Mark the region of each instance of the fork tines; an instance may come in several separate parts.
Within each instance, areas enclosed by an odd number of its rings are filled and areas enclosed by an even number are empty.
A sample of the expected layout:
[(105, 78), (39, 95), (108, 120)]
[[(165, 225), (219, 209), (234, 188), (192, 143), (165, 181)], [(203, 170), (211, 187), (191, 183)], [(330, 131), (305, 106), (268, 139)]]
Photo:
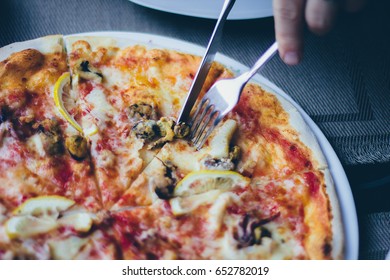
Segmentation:
[(190, 137), (192, 142), (198, 150), (201, 148), (217, 124), (219, 123), (220, 119), (219, 117), (220, 113), (219, 111), (215, 110), (215, 105), (210, 103), (210, 99), (204, 97), (201, 101), (197, 109), (192, 118), (191, 131)]

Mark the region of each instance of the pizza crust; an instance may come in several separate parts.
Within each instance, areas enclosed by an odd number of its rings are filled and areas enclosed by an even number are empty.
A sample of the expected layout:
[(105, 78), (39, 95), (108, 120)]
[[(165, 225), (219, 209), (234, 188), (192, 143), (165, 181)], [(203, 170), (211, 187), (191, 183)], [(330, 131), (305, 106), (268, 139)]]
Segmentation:
[(62, 52), (64, 48), (63, 39), (63, 35), (51, 35), (49, 36), (43, 37), (27, 41), (19, 42), (14, 43), (0, 48), (0, 61), (4, 60), (8, 57), (13, 53), (21, 51), (27, 49), (35, 49), (39, 51), (44, 54), (54, 53), (58, 52)]
[(345, 256), (345, 234), (343, 225), (343, 221), (341, 215), (341, 210), (336, 191), (334, 187), (334, 182), (331, 174), (328, 168), (323, 170), (324, 175), (327, 194), (329, 198), (332, 216), (332, 221), (331, 219), (332, 227), (332, 247), (333, 245), (332, 252), (332, 259), (343, 259)]

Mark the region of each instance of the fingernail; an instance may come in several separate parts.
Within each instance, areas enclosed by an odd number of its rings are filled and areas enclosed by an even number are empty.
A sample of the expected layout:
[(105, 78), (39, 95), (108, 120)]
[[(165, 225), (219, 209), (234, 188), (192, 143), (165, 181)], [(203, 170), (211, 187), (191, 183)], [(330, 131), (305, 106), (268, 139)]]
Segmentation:
[(287, 52), (286, 54), (285, 52), (284, 59), (283, 57), (284, 62), (290, 65), (295, 65), (299, 63), (299, 56), (297, 52)]

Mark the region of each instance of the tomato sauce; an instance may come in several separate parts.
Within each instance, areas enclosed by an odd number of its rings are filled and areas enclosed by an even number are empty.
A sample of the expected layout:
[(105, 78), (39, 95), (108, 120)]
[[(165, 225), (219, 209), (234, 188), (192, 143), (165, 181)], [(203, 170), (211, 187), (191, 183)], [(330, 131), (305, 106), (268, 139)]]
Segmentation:
[(231, 215), (242, 215), (246, 214), (246, 211), (241, 207), (236, 204), (232, 204), (234, 205), (229, 205), (226, 209), (227, 213)]
[(96, 151), (100, 152), (104, 150), (107, 150), (112, 151), (113, 149), (110, 143), (111, 142), (109, 137), (103, 136), (102, 139), (99, 139), (96, 144)]
[(84, 81), (86, 82), (81, 82), (79, 86), (80, 96), (83, 98), (87, 96), (93, 89), (93, 85), (88, 81)]
[(139, 237), (142, 232), (140, 225), (143, 223), (134, 217), (127, 215), (113, 215), (114, 221), (114, 228), (119, 237), (120, 242), (124, 249), (125, 248), (129, 248), (135, 246), (136, 248), (140, 245), (134, 242), (136, 242), (136, 238)]
[(242, 121), (243, 125), (242, 129), (247, 133), (250, 139), (252, 134), (254, 136), (253, 137), (258, 134), (258, 133), (261, 129), (261, 126), (259, 122), (261, 112), (256, 111), (249, 106), (250, 101), (249, 99), (249, 95), (248, 95), (244, 93), (241, 98), (239, 102), (233, 111), (233, 114), (237, 114), (238, 116)]
[(304, 174), (304, 177), (309, 189), (309, 194), (313, 197), (314, 197), (319, 193), (320, 187), (320, 182), (317, 177), (313, 172), (308, 172)]
[(62, 187), (64, 192), (66, 191), (65, 188), (66, 184), (72, 179), (73, 173), (73, 172), (70, 165), (67, 161), (60, 157), (59, 157), (53, 160), (53, 166), (55, 169), (55, 179), (60, 186)]
[(303, 170), (308, 169), (312, 169), (313, 167), (311, 162), (302, 150), (297, 145), (286, 139), (280, 134), (280, 132), (275, 129), (267, 128), (262, 128), (261, 132), (263, 136), (267, 141), (276, 143), (282, 147), (285, 156), (287, 161), (291, 166), (291, 168), (295, 171)]

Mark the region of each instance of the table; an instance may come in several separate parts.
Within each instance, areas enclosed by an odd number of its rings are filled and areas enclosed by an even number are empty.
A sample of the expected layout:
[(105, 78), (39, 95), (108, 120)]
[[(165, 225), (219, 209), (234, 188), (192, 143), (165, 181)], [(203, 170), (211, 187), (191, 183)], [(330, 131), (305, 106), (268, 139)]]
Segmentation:
[[(336, 151), (347, 173), (356, 203), (359, 222), (360, 240), (359, 259), (383, 259), (390, 247), (390, 148), (390, 21), (388, 17), (390, 2), (384, 0), (372, 2), (363, 12), (353, 15), (342, 15), (335, 30), (325, 37), (319, 37), (305, 32), (306, 47), (304, 61), (299, 66), (289, 67), (283, 64), (279, 58), (274, 58), (262, 73), (296, 100), (320, 127)], [(95, 31), (123, 31), (142, 32), (161, 35), (188, 41), (205, 47), (215, 23), (211, 20), (171, 14), (144, 8), (126, 0), (54, 0), (50, 1), (38, 0), (3, 0), (0, 4), (0, 47), (13, 42), (26, 40), (52, 34), (68, 34)], [(250, 66), (274, 39), (273, 18), (258, 19), (227, 22), (220, 52)]]

